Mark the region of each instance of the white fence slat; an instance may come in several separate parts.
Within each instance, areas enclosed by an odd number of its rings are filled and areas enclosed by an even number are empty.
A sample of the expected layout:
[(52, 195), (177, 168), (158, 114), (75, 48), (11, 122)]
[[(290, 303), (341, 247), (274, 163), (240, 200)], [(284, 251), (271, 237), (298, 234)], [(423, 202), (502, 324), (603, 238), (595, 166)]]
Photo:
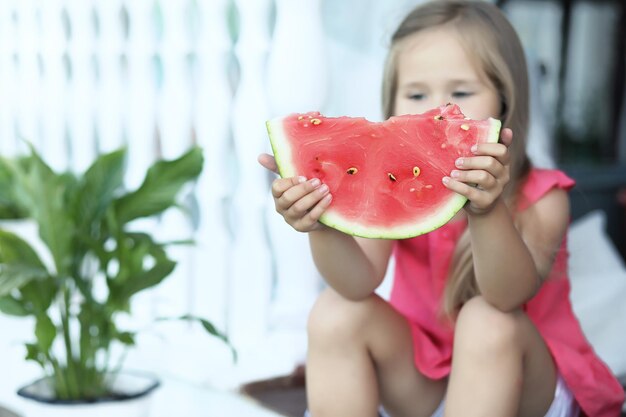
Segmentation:
[[(186, 72), (187, 68), (186, 58), (190, 52), (189, 46), (185, 44), (185, 39), (182, 35), (185, 29), (185, 21), (184, 8), (178, 3), (164, 1), (160, 3), (163, 17), (163, 32), (157, 51), (162, 61), (162, 86), (156, 99), (156, 119), (160, 134), (159, 149), (162, 156), (167, 159), (177, 158), (191, 146), (190, 100), (191, 90)], [(160, 313), (165, 313), (182, 315), (187, 312), (190, 295), (188, 290), (190, 283), (190, 254), (187, 248), (178, 246), (170, 248), (169, 253), (178, 263), (174, 273), (154, 291), (161, 306)], [(188, 218), (178, 210), (169, 210), (162, 217), (158, 231), (159, 240), (166, 241), (188, 239), (192, 237), (192, 229)]]
[(124, 88), (127, 83), (127, 72), (123, 66), (126, 49), (124, 34), (125, 30), (122, 19), (123, 0), (109, 0), (105, 2), (98, 1), (92, 4), (98, 31), (95, 42), (95, 70), (98, 76), (95, 88), (94, 98), (95, 104), (95, 121), (98, 137), (99, 152), (110, 152), (121, 147), (124, 143), (125, 126), (127, 122), (125, 114), (123, 113), (126, 90)]
[(82, 1), (68, 3), (66, 8), (70, 29), (67, 51), (68, 60), (70, 67), (70, 79), (68, 83), (68, 105), (67, 109), (68, 123), (68, 137), (70, 141), (70, 148), (71, 165), (73, 169), (79, 172), (86, 170), (96, 156), (97, 146), (94, 133), (94, 76), (92, 62), (92, 54), (94, 46), (94, 29), (92, 25), (90, 2)]
[(159, 48), (163, 64), (163, 85), (157, 107), (157, 118), (162, 137), (161, 148), (163, 155), (168, 158), (180, 156), (191, 145), (191, 96), (193, 89), (189, 82), (189, 73), (188, 58), (193, 51), (183, 35), (186, 29), (184, 9), (175, 2), (162, 2), (164, 21), (164, 37)]
[(41, 44), (41, 54), (43, 63), (42, 92), (42, 132), (44, 136), (42, 139), (41, 150), (47, 162), (56, 170), (66, 170), (69, 166), (66, 137), (68, 96), (68, 84), (64, 60), (64, 54), (66, 50), (66, 42), (61, 19), (62, 3), (58, 0), (40, 2), (41, 30), (40, 34)]
[(37, 40), (36, 6), (31, 2), (20, 2), (15, 10), (15, 14), (17, 26), (16, 37), (17, 44), (16, 53), (17, 58), (16, 73), (18, 77), (16, 96), (12, 96), (18, 106), (18, 133), (21, 139), (25, 139), (39, 145), (38, 125), (37, 120), (38, 112), (37, 105), (40, 92), (36, 58)]
[(205, 159), (205, 168), (197, 186), (196, 193), (200, 203), (201, 215), (194, 261), (195, 265), (193, 311), (212, 318), (222, 329), (226, 328), (227, 302), (230, 269), (228, 259), (231, 246), (231, 240), (225, 209), (226, 202), (231, 190), (229, 186), (232, 182), (228, 169), (228, 158), (230, 134), (230, 114), (232, 103), (232, 96), (228, 81), (228, 60), (232, 47), (232, 43), (228, 36), (227, 15), (228, 0), (217, 0), (198, 3), (201, 20), (200, 31), (197, 41), (197, 67), (194, 74), (197, 79), (195, 105), (193, 116), (199, 145), (203, 147)]
[(264, 233), (263, 216), (263, 205), (266, 194), (265, 172), (256, 162), (257, 155), (264, 148), (267, 138), (264, 124), (268, 115), (263, 77), (269, 41), (268, 24), (269, 8), (270, 4), (268, 0), (247, 1), (240, 0), (235, 3), (238, 7), (240, 19), (240, 34), (235, 49), (241, 69), (241, 77), (234, 99), (233, 116), (233, 127), (237, 173), (237, 178), (232, 210), (233, 225), (235, 232), (231, 256), (232, 263), (229, 328), (234, 340), (245, 345), (260, 341), (267, 325), (268, 305), (271, 288), (271, 262)]
[(13, 56), (16, 51), (16, 45), (12, 42), (15, 37), (15, 27), (12, 22), (12, 17), (15, 1), (11, 2), (7, 2), (6, 6), (0, 8), (0, 91), (2, 91), (3, 98), (0, 102), (0, 154), (5, 155), (12, 155), (16, 153), (17, 149), (17, 138), (15, 137), (14, 122), (16, 116), (13, 104), (16, 93), (16, 87), (14, 81), (16, 78)]
[(161, 58), (156, 52), (154, 34), (156, 30), (152, 17), (153, 7), (153, 2), (146, 0), (137, 0), (126, 3), (130, 24), (130, 30), (126, 53), (126, 57), (128, 64), (128, 73), (124, 86), (127, 99), (124, 105), (124, 112), (126, 116), (128, 132), (129, 165), (127, 180), (129, 187), (134, 188), (139, 186), (145, 172), (157, 155), (155, 138), (156, 132), (155, 110), (159, 84)]
[[(328, 85), (328, 62), (321, 17), (320, 0), (280, 0), (276, 2), (277, 12), (276, 26), (268, 66), (269, 101), (274, 117), (296, 112), (303, 112), (322, 109), (327, 97)], [(307, 235), (294, 232), (274, 210), (273, 200), (269, 197), (266, 201), (270, 237), (273, 253), (276, 258), (276, 288), (272, 304), (272, 326), (304, 330), (307, 315), (322, 282), (311, 259)], [(306, 13), (297, 13), (298, 10), (306, 10)]]
[[(121, 63), (124, 98), (122, 105), (122, 111), (126, 145), (128, 149), (128, 165), (125, 182), (131, 190), (139, 187), (149, 167), (158, 155), (157, 143), (155, 139), (157, 134), (156, 115), (156, 100), (158, 96), (160, 69), (160, 59), (156, 49), (156, 29), (153, 17), (154, 0), (126, 1), (123, 5), (127, 15), (129, 30)], [(159, 299), (153, 290), (138, 295), (133, 303), (133, 317), (140, 323), (149, 322), (159, 314)], [(136, 227), (151, 231), (159, 230), (159, 220), (142, 219), (135, 222)]]
[(268, 66), (268, 89), (271, 93), (269, 98), (273, 116), (279, 116), (295, 112), (304, 112), (320, 110), (324, 104), (328, 94), (328, 76), (327, 51), (321, 19), (321, 0), (277, 0), (276, 4), (277, 14), (275, 31)]

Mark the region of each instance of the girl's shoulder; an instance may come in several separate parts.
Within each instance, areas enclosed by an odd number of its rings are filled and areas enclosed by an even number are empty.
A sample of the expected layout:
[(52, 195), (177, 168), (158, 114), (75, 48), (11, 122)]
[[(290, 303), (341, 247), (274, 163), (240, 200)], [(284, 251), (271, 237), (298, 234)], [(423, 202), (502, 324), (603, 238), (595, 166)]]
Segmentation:
[(575, 181), (560, 170), (556, 169), (546, 169), (532, 168), (522, 184), (518, 198), (517, 210), (522, 211), (535, 203), (543, 197), (550, 191), (556, 188), (568, 191), (575, 185)]

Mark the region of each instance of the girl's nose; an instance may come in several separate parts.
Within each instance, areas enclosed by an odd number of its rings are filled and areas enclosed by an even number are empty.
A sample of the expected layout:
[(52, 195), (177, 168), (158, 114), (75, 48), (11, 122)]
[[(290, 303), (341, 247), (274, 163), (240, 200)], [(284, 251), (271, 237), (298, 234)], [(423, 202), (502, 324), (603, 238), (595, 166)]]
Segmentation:
[(449, 97), (449, 95), (441, 93), (437, 93), (433, 95), (432, 99), (431, 108), (433, 108), (445, 105), (451, 101), (451, 97)]

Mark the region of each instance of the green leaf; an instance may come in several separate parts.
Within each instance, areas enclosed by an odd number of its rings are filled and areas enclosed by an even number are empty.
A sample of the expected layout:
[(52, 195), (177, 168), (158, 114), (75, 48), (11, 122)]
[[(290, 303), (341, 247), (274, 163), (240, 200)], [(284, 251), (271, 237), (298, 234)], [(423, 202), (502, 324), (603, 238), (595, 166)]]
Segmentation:
[[(128, 304), (128, 299), (138, 292), (156, 285), (163, 281), (173, 270), (176, 263), (168, 258), (163, 246), (154, 242), (150, 235), (143, 233), (124, 233), (118, 238), (116, 254), (119, 265), (119, 272), (115, 278), (107, 281), (110, 291), (110, 299), (114, 301), (118, 309)], [(146, 268), (147, 260), (151, 266)]]
[(21, 205), (28, 208), (30, 215), (38, 224), (40, 237), (47, 245), (55, 262), (58, 274), (62, 276), (68, 274), (72, 257), (71, 252), (71, 244), (75, 231), (71, 213), (67, 210), (66, 197), (66, 190), (76, 181), (71, 175), (57, 175), (42, 159), (31, 146), (31, 157), (23, 164), (14, 164), (15, 183), (14, 187), (15, 193)]
[(24, 218), (26, 215), (26, 211), (20, 205), (14, 194), (14, 175), (10, 160), (4, 158), (0, 158), (0, 218), (5, 219), (15, 219)]
[(40, 348), (37, 344), (30, 343), (26, 343), (28, 344), (25, 344), (27, 351), (27, 353), (25, 359), (34, 361), (38, 363), (42, 366), (44, 366), (45, 360), (45, 358)]
[(233, 361), (237, 363), (237, 353), (235, 349), (231, 344), (227, 336), (216, 328), (211, 322), (203, 318), (198, 317), (188, 314), (175, 318), (158, 318), (157, 321), (178, 320), (193, 322), (199, 322), (208, 333), (213, 336), (223, 341), (231, 350), (233, 357)]
[(48, 352), (50, 349), (55, 338), (57, 333), (56, 328), (51, 319), (45, 314), (41, 314), (36, 318), (35, 334), (37, 341), (38, 345), (42, 352)]
[(137, 218), (156, 215), (175, 205), (177, 195), (184, 185), (198, 177), (202, 170), (203, 162), (202, 152), (199, 147), (195, 147), (176, 160), (164, 161), (158, 161), (150, 167), (142, 184), (137, 190), (122, 197), (116, 203), (116, 211), (121, 225)]
[(119, 341), (128, 346), (133, 346), (135, 345), (135, 341), (134, 336), (135, 338), (135, 333), (129, 332), (117, 332), (116, 337)]
[(80, 340), (81, 354), (84, 361), (88, 358), (94, 361), (98, 349), (107, 350), (117, 331), (115, 325), (111, 317), (106, 311), (106, 307), (95, 302), (81, 304), (81, 309), (78, 315), (81, 331)]
[(53, 277), (48, 277), (44, 279), (33, 280), (20, 289), (20, 292), (25, 305), (31, 313), (45, 313), (49, 308), (57, 294), (58, 287), (57, 282)]
[(6, 296), (14, 290), (20, 289), (34, 280), (45, 279), (49, 277), (47, 271), (27, 265), (11, 264), (0, 265), (0, 297)]
[(157, 285), (163, 281), (174, 269), (176, 262), (169, 260), (162, 260), (153, 267), (152, 268), (133, 275), (126, 281), (117, 293), (118, 301), (126, 302), (130, 297), (139, 292)]
[(13, 297), (7, 295), (7, 296), (0, 297), (0, 312), (8, 315), (24, 317), (30, 314), (30, 311), (25, 307), (23, 302), (21, 302)]
[(123, 149), (99, 156), (91, 166), (85, 173), (81, 182), (74, 193), (75, 205), (75, 215), (77, 219), (79, 233), (88, 235), (99, 229), (101, 220), (110, 206), (115, 196), (115, 193), (123, 187), (124, 169), (126, 158), (126, 150)]
[(49, 275), (42, 262), (36, 253), (28, 243), (13, 233), (0, 229), (0, 297), (10, 294), (13, 290), (22, 288), (33, 280), (38, 280), (47, 279)]
[(0, 263), (7, 264), (16, 264), (29, 265), (36, 268), (45, 269), (45, 266), (34, 249), (30, 245), (30, 244), (12, 232), (0, 229)]

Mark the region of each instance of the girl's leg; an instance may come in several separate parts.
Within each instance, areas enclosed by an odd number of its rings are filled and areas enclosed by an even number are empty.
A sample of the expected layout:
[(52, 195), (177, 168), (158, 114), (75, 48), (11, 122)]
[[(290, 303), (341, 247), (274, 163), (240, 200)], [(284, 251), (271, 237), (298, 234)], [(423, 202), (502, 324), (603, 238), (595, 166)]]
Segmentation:
[(382, 299), (375, 295), (358, 302), (347, 300), (331, 289), (323, 292), (313, 308), (308, 322), (308, 335), (309, 341), (306, 374), (307, 393), (310, 411), (313, 417), (374, 417), (381, 402), (392, 417), (428, 417), (438, 406), (444, 394), (446, 381), (433, 381), (420, 374), (414, 366), (411, 333), (406, 320)]
[(501, 416), (540, 417), (545, 415), (550, 406), (554, 396), (556, 380), (556, 372), (553, 360), (542, 338), (529, 318), (521, 311), (506, 313), (496, 309), (479, 296), (468, 301), (461, 310), (456, 325), (452, 367), (446, 399), (445, 416)]

